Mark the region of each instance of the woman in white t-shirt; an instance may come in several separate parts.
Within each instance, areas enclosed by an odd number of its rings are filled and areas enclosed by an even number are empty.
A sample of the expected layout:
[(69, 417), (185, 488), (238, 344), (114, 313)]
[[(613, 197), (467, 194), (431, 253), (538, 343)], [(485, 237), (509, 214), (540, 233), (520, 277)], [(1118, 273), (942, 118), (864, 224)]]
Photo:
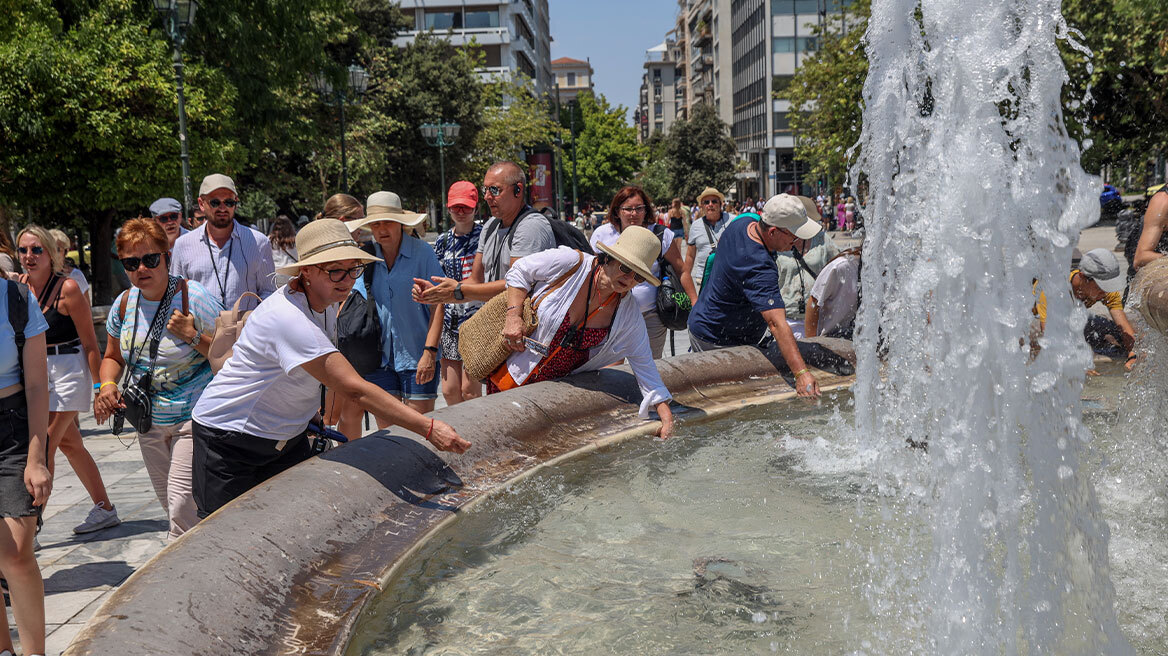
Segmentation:
[[(646, 225), (646, 216), (655, 211), (646, 192), (638, 186), (626, 186), (617, 192), (610, 206), (606, 223), (593, 233), (590, 243), (594, 251), (599, 251), (598, 244), (613, 246), (624, 229), (633, 225), (652, 229), (661, 242), (665, 260), (672, 266), (674, 272), (679, 276), (681, 287), (689, 297), (691, 305), (697, 301), (697, 292), (690, 272), (684, 263), (674, 232), (666, 227), (654, 228), (654, 224)], [(656, 300), (657, 288), (647, 282), (642, 282), (632, 289), (632, 296), (644, 318), (654, 359), (662, 357), (667, 330), (656, 311)], [(651, 272), (655, 276), (661, 276), (660, 261), (654, 261)]]
[(262, 302), (250, 316), (230, 356), (202, 394), (193, 411), (194, 457), (194, 496), (200, 517), (205, 517), (258, 484), (314, 455), (306, 431), (322, 403), (322, 384), (382, 420), (421, 434), (438, 449), (462, 453), (471, 445), (446, 423), (422, 415), (362, 378), (335, 347), (338, 304), (345, 300), (368, 262), (381, 261), (360, 249), (341, 220), (319, 219), (302, 228), (295, 241), (300, 260), (276, 272), (296, 276)]

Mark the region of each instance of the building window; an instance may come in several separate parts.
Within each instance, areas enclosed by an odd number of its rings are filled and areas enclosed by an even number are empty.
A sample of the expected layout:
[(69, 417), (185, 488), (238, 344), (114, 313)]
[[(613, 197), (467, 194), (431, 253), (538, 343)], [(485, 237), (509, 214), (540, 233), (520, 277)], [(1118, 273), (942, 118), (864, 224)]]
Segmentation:
[(653, 77), (658, 80), (661, 78), (661, 69), (657, 68), (653, 68)]
[(425, 15), (425, 29), (439, 30), (462, 29), (462, 17), (461, 12), (455, 11), (428, 12)]
[(499, 27), (499, 12), (496, 10), (468, 10), (465, 14), (465, 27), (472, 29), (495, 28)]
[(654, 116), (663, 116), (663, 103), (657, 101), (654, 105)]
[(567, 86), (572, 87), (576, 86), (577, 80), (577, 74), (574, 72), (567, 72)]
[(772, 90), (776, 93), (784, 91), (789, 87), (793, 79), (793, 75), (775, 75), (772, 80)]
[(822, 5), (826, 5), (828, 11), (839, 11), (839, 6), (842, 0), (772, 0), (771, 8), (772, 10), (772, 15), (792, 15), (796, 14), (809, 15), (814, 15), (818, 14)]
[(810, 52), (816, 50), (817, 44), (815, 37), (775, 37), (772, 41), (772, 52), (779, 53)]

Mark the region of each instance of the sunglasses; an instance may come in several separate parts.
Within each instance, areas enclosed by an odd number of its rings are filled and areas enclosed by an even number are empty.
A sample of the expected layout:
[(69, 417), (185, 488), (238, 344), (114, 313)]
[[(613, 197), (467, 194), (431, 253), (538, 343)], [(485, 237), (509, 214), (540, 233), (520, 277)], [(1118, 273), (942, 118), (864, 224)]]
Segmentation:
[(341, 282), (347, 276), (355, 280), (362, 276), (366, 268), (366, 264), (362, 264), (348, 269), (327, 269), (322, 265), (317, 265), (317, 268), (327, 273), (330, 280), (335, 283)]
[(720, 205), (722, 201), (715, 198), (706, 199), (701, 202), (702, 205)]
[(619, 210), (622, 212), (630, 214), (636, 214), (643, 213), (646, 209), (646, 205), (639, 205), (635, 206), (620, 207)]
[(623, 264), (619, 264), (618, 267), (620, 272), (625, 275), (632, 274), (635, 281), (641, 283), (645, 282), (645, 278), (641, 275), (637, 273), (631, 268)]
[(163, 223), (168, 223), (175, 222), (179, 221), (181, 217), (178, 213), (171, 212), (171, 213), (156, 215), (155, 218), (158, 222)]
[(206, 202), (212, 208), (217, 208), (221, 205), (225, 206), (228, 208), (235, 208), (239, 203), (239, 201), (232, 199), (221, 200), (217, 199), (212, 199)]
[(473, 213), (475, 210), (475, 208), (466, 206), (458, 205), (460, 206), (452, 206), (448, 208), (451, 213), (462, 214)]
[(40, 246), (26, 247), (17, 247), (18, 254), (25, 255), (30, 252), (34, 255), (42, 255), (44, 252), (44, 248)]
[(483, 186), (480, 190), (482, 195), (495, 197), (499, 196), (502, 192), (502, 188), (498, 186)]
[(140, 265), (145, 265), (147, 269), (154, 269), (158, 267), (161, 261), (163, 253), (150, 253), (140, 257), (133, 257), (121, 258), (120, 261), (127, 272), (134, 272), (138, 270)]

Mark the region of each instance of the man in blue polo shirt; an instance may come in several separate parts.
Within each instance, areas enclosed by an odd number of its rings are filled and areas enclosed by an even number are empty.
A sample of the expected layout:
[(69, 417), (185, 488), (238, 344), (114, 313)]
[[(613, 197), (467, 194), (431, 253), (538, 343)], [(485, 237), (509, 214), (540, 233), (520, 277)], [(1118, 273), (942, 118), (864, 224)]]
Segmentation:
[(691, 346), (695, 352), (742, 345), (757, 345), (769, 330), (783, 359), (796, 379), (796, 391), (801, 396), (815, 397), (819, 395), (818, 385), (800, 355), (795, 338), (786, 318), (774, 256), (776, 252), (789, 251), (798, 241), (812, 238), (822, 230), (813, 200), (781, 193), (767, 201), (758, 220), (743, 219), (730, 223), (723, 232), (710, 276), (703, 286), (689, 322)]

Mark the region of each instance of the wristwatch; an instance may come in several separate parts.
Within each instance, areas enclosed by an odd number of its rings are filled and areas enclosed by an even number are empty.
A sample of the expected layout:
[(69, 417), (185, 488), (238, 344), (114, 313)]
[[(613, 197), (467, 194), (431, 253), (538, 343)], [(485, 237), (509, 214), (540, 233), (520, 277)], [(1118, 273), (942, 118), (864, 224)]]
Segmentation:
[(464, 300), (464, 295), (461, 289), (461, 282), (458, 282), (454, 290), (453, 294), (454, 300)]

